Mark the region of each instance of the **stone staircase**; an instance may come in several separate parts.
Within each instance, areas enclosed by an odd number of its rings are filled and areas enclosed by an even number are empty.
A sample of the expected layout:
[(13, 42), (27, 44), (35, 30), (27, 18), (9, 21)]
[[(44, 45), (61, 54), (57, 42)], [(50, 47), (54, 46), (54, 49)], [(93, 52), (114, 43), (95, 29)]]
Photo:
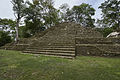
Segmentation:
[(71, 59), (75, 57), (75, 46), (73, 45), (49, 45), (47, 46), (42, 46), (42, 48), (40, 47), (36, 47), (30, 46), (24, 51), (23, 52), (23, 53), (27, 53), (38, 54), (50, 55), (60, 57), (66, 58), (70, 58)]
[[(55, 46), (52, 46), (48, 48), (47, 47), (43, 49), (36, 49), (36, 48), (33, 49), (33, 48), (32, 49), (29, 48), (24, 51), (23, 51), (23, 53), (32, 53), (32, 54), (45, 54), (45, 55), (54, 55), (54, 56), (64, 57), (64, 58), (72, 58), (75, 57), (75, 50), (74, 49), (76, 49), (72, 46), (71, 47), (66, 46), (64, 48), (62, 46), (61, 47), (59, 46), (59, 48), (57, 48)], [(72, 48), (71, 47), (72, 47)]]

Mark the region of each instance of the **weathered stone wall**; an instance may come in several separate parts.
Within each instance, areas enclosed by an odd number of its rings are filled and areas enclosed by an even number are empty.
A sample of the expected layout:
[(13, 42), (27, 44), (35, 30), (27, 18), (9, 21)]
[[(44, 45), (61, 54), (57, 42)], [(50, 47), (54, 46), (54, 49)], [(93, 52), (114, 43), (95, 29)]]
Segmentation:
[(76, 37), (76, 44), (116, 44), (114, 43), (119, 44), (120, 44), (120, 38), (86, 38)]
[(80, 25), (76, 25), (75, 27), (76, 33), (76, 37), (87, 38), (100, 38), (104, 36), (94, 28), (82, 27)]
[(83, 55), (100, 56), (119, 56), (120, 54), (120, 38), (76, 38), (76, 53), (78, 56)]

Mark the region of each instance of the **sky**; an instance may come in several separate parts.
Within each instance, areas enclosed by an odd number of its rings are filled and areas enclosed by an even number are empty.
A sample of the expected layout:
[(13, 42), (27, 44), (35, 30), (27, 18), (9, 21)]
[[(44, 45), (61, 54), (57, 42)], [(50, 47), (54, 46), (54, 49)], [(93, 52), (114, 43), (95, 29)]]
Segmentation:
[[(71, 7), (73, 7), (75, 5), (79, 5), (83, 3), (86, 3), (92, 5), (92, 6), (96, 11), (96, 15), (93, 17), (97, 19), (101, 17), (100, 13), (101, 15), (101, 10), (97, 8), (101, 5), (100, 4), (104, 2), (104, 0), (54, 0), (54, 4), (55, 8), (59, 8), (60, 6), (61, 5), (65, 3), (66, 3)], [(0, 5), (0, 18), (4, 18), (15, 19), (12, 9), (12, 5), (10, 1), (12, 0), (1, 0)]]

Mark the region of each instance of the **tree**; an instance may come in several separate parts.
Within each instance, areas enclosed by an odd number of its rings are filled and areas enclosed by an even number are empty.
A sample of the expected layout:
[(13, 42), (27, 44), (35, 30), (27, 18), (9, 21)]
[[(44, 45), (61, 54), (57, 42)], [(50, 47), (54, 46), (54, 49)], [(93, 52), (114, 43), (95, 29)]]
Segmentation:
[(25, 28), (23, 29), (27, 31), (26, 32), (25, 34), (33, 35), (36, 33), (37, 33), (42, 30), (43, 25), (44, 25), (42, 21), (44, 21), (43, 16), (43, 12), (42, 14), (43, 10), (44, 7), (43, 4), (44, 3), (43, 0), (39, 0), (38, 2), (38, 0), (34, 0), (32, 3), (28, 1), (26, 2), (28, 6), (27, 7), (24, 11), (25, 15), (25, 21), (24, 19), (25, 23)]
[(3, 30), (10, 30), (8, 31), (12, 30), (15, 30), (16, 23), (15, 25), (16, 22), (11, 19), (5, 19), (7, 18), (3, 19), (0, 19), (0, 24)]
[(10, 33), (8, 34), (12, 36), (10, 37), (13, 37), (14, 39), (15, 35), (14, 37), (15, 33), (16, 21), (14, 21), (11, 19), (0, 19), (0, 27), (2, 30), (3, 31)]
[(75, 20), (74, 19), (74, 15), (73, 10), (67, 9), (66, 16), (66, 21), (69, 22), (74, 22)]
[(70, 9), (69, 10), (69, 5), (66, 3), (62, 4), (59, 8), (61, 13), (61, 18), (62, 22), (67, 22), (68, 18), (68, 14)]
[(19, 38), (19, 32), (18, 32), (20, 21), (21, 19), (24, 15), (23, 11), (25, 7), (24, 0), (12, 0), (11, 3), (13, 4), (13, 8), (14, 14), (16, 18), (16, 42), (18, 42)]
[(29, 1), (26, 2), (28, 6), (27, 7), (24, 12), (25, 12), (25, 16), (26, 14), (25, 18), (26, 30), (28, 31), (25, 31), (31, 35), (37, 34), (39, 32), (43, 31), (45, 28), (50, 27), (56, 24), (56, 22), (57, 24), (59, 20), (58, 17), (58, 10), (57, 10), (53, 7), (53, 3), (52, 0), (34, 0), (33, 2), (29, 2)]
[(50, 27), (58, 23), (59, 21), (59, 14), (58, 16), (59, 10), (55, 9), (53, 5), (54, 4), (53, 0), (46, 0), (45, 3), (46, 3), (44, 7), (45, 12), (43, 13), (45, 14), (43, 18), (45, 20), (45, 24), (43, 25), (47, 25), (45, 26)]
[(72, 8), (73, 14), (73, 18), (74, 16), (73, 20), (78, 23), (85, 27), (94, 27), (94, 25), (95, 19), (92, 19), (92, 17), (95, 13), (95, 9), (91, 7), (91, 5), (83, 3), (79, 6), (75, 6)]
[(106, 0), (105, 2), (101, 4), (102, 5), (98, 7), (101, 9), (102, 9), (102, 19), (100, 21), (102, 22), (100, 23), (104, 25), (101, 26), (106, 26), (113, 27), (116, 31), (119, 27), (120, 29), (120, 1), (118, 0)]

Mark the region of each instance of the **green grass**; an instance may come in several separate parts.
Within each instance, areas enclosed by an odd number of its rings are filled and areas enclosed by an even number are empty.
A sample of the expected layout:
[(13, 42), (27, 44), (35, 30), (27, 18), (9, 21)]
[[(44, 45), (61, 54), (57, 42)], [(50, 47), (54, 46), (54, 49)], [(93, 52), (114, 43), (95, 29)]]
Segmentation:
[(21, 52), (14, 51), (10, 51), (0, 50), (0, 80), (120, 80), (120, 58), (111, 58), (93, 57), (89, 57), (83, 56), (77, 57), (77, 58), (72, 60), (70, 59), (57, 58), (53, 57), (49, 57), (41, 55), (37, 56), (28, 54), (21, 54)]

